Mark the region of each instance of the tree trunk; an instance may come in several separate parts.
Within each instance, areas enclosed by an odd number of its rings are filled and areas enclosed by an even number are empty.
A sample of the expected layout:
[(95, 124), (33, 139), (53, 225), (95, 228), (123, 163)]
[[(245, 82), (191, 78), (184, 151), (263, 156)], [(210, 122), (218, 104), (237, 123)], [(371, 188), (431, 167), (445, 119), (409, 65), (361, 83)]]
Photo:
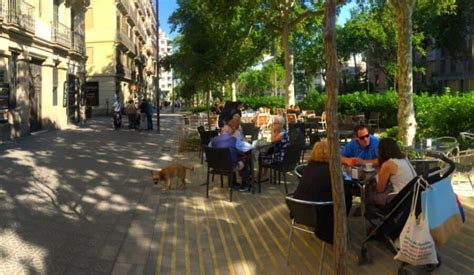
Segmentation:
[(278, 86), (277, 77), (277, 73), (275, 69), (274, 76), (274, 94), (272, 95), (277, 96), (278, 96)]
[(211, 130), (210, 111), (210, 104), (211, 92), (208, 86), (206, 86), (206, 90), (207, 94), (206, 99), (207, 115), (208, 128), (209, 132)]
[(398, 100), (398, 111), (397, 116), (399, 131), (399, 137), (401, 138), (405, 145), (412, 145), (415, 136), (417, 123), (416, 123), (413, 100), (413, 82), (412, 59), (412, 13), (416, 0), (389, 0), (392, 6), (396, 16), (398, 40), (397, 59), (398, 70), (396, 77)]
[[(347, 227), (346, 212), (340, 155), (340, 148), (338, 128), (338, 123), (328, 123), (327, 134), (328, 140), (330, 161), (329, 162), (332, 187), (334, 222), (334, 253), (335, 259), (334, 274), (346, 274), (346, 267), (345, 256), (347, 249)], [(324, 42), (326, 66), (326, 80), (327, 99), (325, 109), (328, 121), (338, 121), (337, 116), (337, 102), (339, 79), (339, 74), (337, 57), (336, 38), (336, 4), (337, 0), (327, 0), (325, 5), (324, 16)]]
[(236, 100), (237, 102), (237, 95), (236, 97), (237, 91), (236, 81), (233, 79), (231, 84), (232, 90), (231, 96), (231, 100), (235, 102)]
[(285, 74), (285, 105), (286, 109), (289, 109), (289, 106), (295, 104), (294, 88), (293, 75), (293, 69), (294, 59), (293, 50), (291, 46), (289, 41), (290, 35), (290, 30), (289, 13), (291, 9), (290, 5), (288, 3), (283, 11), (282, 24), (283, 22), (282, 35), (282, 47), (284, 50)]
[(357, 58), (355, 53), (353, 54), (354, 68), (354, 79), (355, 83), (359, 84), (360, 82), (359, 72), (359, 68), (357, 64)]

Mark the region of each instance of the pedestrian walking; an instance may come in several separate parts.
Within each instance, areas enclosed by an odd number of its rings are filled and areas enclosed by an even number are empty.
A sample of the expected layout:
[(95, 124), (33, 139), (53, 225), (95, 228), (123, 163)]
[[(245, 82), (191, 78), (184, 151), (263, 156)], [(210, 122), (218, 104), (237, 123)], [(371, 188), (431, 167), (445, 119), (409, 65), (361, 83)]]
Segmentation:
[(133, 100), (129, 100), (127, 107), (125, 109), (125, 113), (127, 114), (129, 122), (129, 128), (131, 129), (135, 129), (136, 127), (136, 121), (137, 111), (134, 103)]
[(149, 130), (153, 130), (153, 126), (152, 117), (154, 110), (153, 106), (150, 101), (146, 101), (146, 109), (147, 125), (147, 129)]
[(147, 103), (145, 99), (143, 99), (139, 107), (140, 111), (140, 121), (139, 128), (140, 130), (144, 130), (148, 128), (147, 125), (147, 114), (146, 116), (147, 108)]

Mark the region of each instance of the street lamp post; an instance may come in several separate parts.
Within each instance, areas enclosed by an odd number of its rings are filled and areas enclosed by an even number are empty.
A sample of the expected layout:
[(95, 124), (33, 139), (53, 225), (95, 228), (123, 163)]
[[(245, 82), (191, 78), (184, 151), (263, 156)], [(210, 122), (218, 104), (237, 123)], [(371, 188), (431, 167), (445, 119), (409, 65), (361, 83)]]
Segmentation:
[(155, 8), (156, 16), (156, 86), (155, 84), (156, 96), (157, 116), (157, 132), (160, 133), (160, 95), (159, 78), (160, 74), (159, 57), (159, 11), (158, 13), (159, 7), (159, 2), (160, 1), (156, 0), (156, 10)]

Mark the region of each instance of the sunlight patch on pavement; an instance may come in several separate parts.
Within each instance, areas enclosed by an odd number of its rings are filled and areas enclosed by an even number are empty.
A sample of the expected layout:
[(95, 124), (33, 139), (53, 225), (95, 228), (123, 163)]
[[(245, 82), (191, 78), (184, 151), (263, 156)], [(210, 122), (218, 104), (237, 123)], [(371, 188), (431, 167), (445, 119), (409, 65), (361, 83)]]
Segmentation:
[(132, 164), (134, 168), (145, 169), (158, 169), (156, 163), (150, 160), (136, 159), (134, 159), (132, 163)]
[(20, 165), (31, 167), (33, 167), (33, 165), (32, 165), (34, 161), (33, 157), (34, 157), (33, 153), (25, 151), (15, 150), (8, 150), (6, 154), (2, 157), (7, 158), (15, 159), (13, 161), (13, 162)]
[(173, 161), (174, 159), (175, 158), (167, 154), (165, 154), (159, 158), (160, 160), (169, 161)]
[[(35, 262), (40, 262), (40, 265), (35, 264), (35, 272), (42, 273), (46, 272), (47, 265), (44, 264), (48, 255), (48, 250), (39, 246), (33, 244), (33, 243), (23, 240), (21, 236), (13, 229), (3, 231), (0, 235), (0, 239), (2, 240), (2, 250), (5, 256), (2, 256), (3, 260), (12, 262), (15, 265), (21, 266), (31, 261), (31, 255), (35, 255)], [(30, 269), (27, 273), (25, 269), (25, 274), (32, 273)], [(21, 249), (17, 248), (21, 247)]]

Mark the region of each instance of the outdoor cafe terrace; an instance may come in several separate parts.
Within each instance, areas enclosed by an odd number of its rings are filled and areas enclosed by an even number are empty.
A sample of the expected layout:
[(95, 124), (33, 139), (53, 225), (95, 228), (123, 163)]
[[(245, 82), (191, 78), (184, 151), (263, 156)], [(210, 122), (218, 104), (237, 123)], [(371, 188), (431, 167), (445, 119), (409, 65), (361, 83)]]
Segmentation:
[[(234, 192), (232, 202), (229, 202), (229, 192), (226, 181), (222, 189), (219, 177), (210, 183), (209, 198), (205, 196), (205, 187), (207, 166), (205, 161), (201, 164), (198, 152), (185, 152), (189, 157), (187, 162), (195, 164), (191, 185), (183, 191), (175, 189), (162, 197), (162, 207), (159, 214), (164, 218), (158, 231), (159, 245), (156, 265), (158, 273), (169, 274), (207, 274), (211, 273), (238, 274), (316, 274), (319, 267), (322, 243), (312, 234), (295, 231), (288, 266), (286, 260), (291, 222), (288, 208), (285, 202), (285, 189), (283, 184), (262, 183), (262, 192), (247, 193)], [(474, 230), (472, 226), (474, 215), (474, 193), (468, 181), (457, 173), (453, 181), (455, 191), (460, 197), (466, 212), (466, 223), (460, 232), (446, 244), (437, 248), (442, 264), (432, 274), (472, 274), (474, 270)], [(370, 241), (367, 247), (371, 257), (370, 264), (358, 265), (358, 259), (362, 242), (367, 234), (361, 216), (357, 217), (352, 214), (348, 216), (348, 251), (346, 259), (349, 274), (393, 274), (397, 272), (399, 265), (386, 245), (376, 241)], [(323, 273), (333, 273), (334, 257), (332, 246), (328, 245), (323, 262)], [(298, 182), (294, 172), (287, 177), (289, 193), (294, 191)], [(427, 273), (422, 267), (410, 267), (407, 267), (409, 274)], [(183, 135), (197, 135), (196, 131), (189, 129)], [(360, 198), (354, 198), (353, 202), (356, 207), (360, 202)], [(184, 128), (190, 127), (189, 122), (184, 121)]]

